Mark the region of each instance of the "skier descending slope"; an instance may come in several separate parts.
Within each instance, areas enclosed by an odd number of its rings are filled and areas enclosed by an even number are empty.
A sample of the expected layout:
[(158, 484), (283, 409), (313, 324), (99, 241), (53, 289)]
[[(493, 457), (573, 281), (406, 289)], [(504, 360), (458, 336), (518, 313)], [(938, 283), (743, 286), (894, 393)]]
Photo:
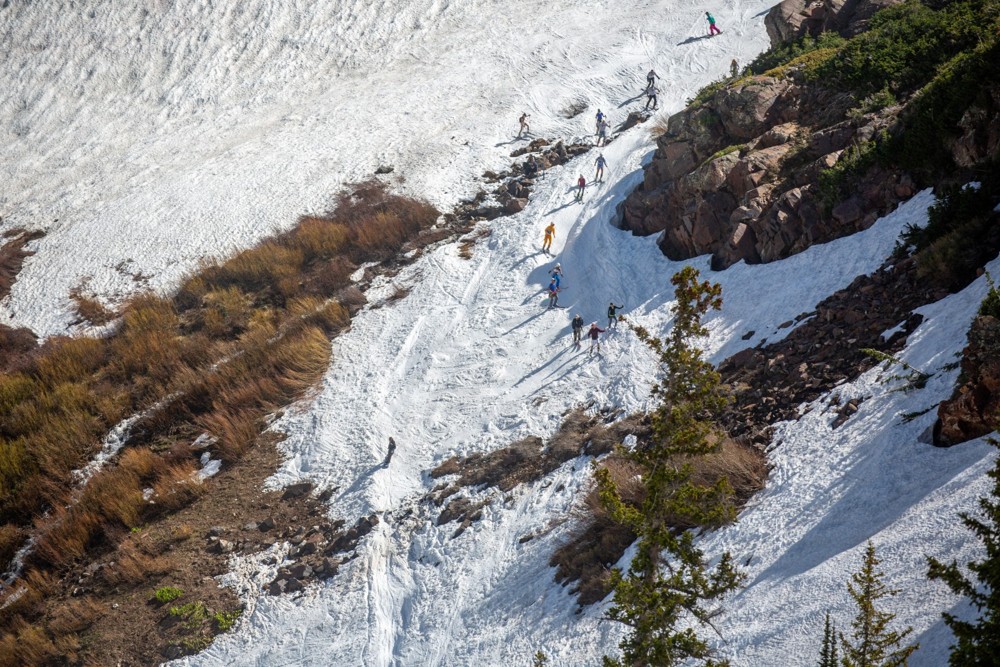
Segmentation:
[(623, 305), (617, 305), (612, 301), (609, 306), (607, 311), (608, 319), (608, 329), (613, 328), (617, 329), (618, 319), (616, 315), (616, 311), (623, 308)]
[(526, 136), (530, 134), (530, 127), (528, 122), (529, 114), (523, 112), (519, 119), (519, 131), (517, 137), (519, 139), (522, 135)]
[(578, 312), (571, 322), (573, 335), (574, 347), (578, 349), (581, 345), (582, 331), (584, 324), (582, 317)]
[(709, 23), (709, 32), (710, 36), (722, 33), (716, 26), (716, 21), (714, 17), (708, 12), (706, 12), (706, 17)]
[(555, 227), (554, 223), (550, 223), (544, 230), (544, 237), (542, 249), (543, 253), (549, 254), (552, 242), (554, 238), (555, 231)]
[(599, 354), (600, 350), (599, 334), (605, 332), (605, 329), (599, 328), (596, 322), (592, 322), (587, 334), (591, 341), (591, 345), (589, 349), (589, 354), (592, 354), (596, 350)]
[(581, 174), (578, 179), (577, 184), (577, 191), (575, 197), (576, 201), (582, 202), (585, 189), (586, 185), (586, 181), (583, 175)]
[(599, 155), (595, 162), (596, 168), (595, 181), (601, 181), (603, 178), (604, 170), (607, 165), (607, 162), (602, 153)]
[(549, 273), (549, 274), (555, 282), (557, 289), (561, 289), (561, 285), (562, 271), (561, 266), (558, 262), (553, 269)]
[(647, 82), (646, 88), (647, 90), (655, 85), (655, 80), (660, 78), (652, 68), (647, 74), (646, 78)]
[(560, 290), (557, 281), (554, 277), (550, 282), (550, 283), (547, 289), (549, 301), (548, 309), (558, 307), (558, 294)]
[(647, 101), (645, 108), (647, 111), (652, 103), (653, 110), (657, 110), (658, 106), (657, 97), (658, 91), (656, 87), (651, 85), (646, 89), (645, 93), (647, 97)]

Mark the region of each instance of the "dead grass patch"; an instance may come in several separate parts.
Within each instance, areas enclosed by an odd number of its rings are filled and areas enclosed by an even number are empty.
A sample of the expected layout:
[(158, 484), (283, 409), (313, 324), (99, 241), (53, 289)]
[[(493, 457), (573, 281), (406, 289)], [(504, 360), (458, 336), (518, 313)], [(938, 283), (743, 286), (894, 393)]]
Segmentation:
[[(43, 613), (44, 595), (25, 583), (54, 570), (77, 570), (88, 560), (110, 555), (116, 566), (102, 570), (103, 585), (127, 590), (175, 565), (136, 541), (132, 529), (180, 512), (199, 499), (208, 484), (199, 482), (190, 441), (206, 430), (217, 438), (214, 452), (233, 466), (260, 440), (266, 416), (298, 398), (321, 378), (330, 361), (330, 336), (349, 326), (351, 310), (366, 301), (349, 279), (359, 262), (384, 261), (438, 220), (438, 212), (430, 204), (388, 194), (381, 184), (362, 184), (355, 192), (342, 194), (333, 214), (302, 218), (296, 229), (222, 261), (206, 263), (172, 298), (142, 293), (122, 305), (120, 326), (107, 338), (54, 338), (39, 348), (25, 349), (15, 372), (0, 375), (0, 513), (7, 522), (0, 531), (0, 553), (7, 561), (32, 527), (37, 542), (24, 577), (0, 599), (0, 625), (6, 632), (3, 643), (25, 641), (17, 656), (18, 665), (46, 659), (53, 646), (64, 658), (81, 650), (68, 616), (50, 615), (48, 627), (55, 635), (29, 625)], [(86, 463), (113, 423), (155, 405), (160, 405), (132, 426), (127, 446), (116, 463), (97, 473), (81, 489), (72, 472)], [(75, 297), (83, 315), (95, 322), (103, 317), (79, 289)], [(190, 526), (163, 538), (163, 545), (185, 546), (193, 532)], [(146, 488), (153, 489), (149, 501), (142, 497)]]
[(471, 261), (473, 249), (478, 242), (484, 238), (488, 238), (492, 233), (492, 229), (487, 227), (481, 227), (472, 234), (462, 239), (459, 248), (458, 253), (459, 257)]
[(101, 577), (109, 586), (118, 586), (123, 585), (134, 586), (143, 583), (152, 578), (166, 574), (172, 569), (172, 563), (168, 557), (151, 554), (144, 545), (139, 544), (132, 540), (127, 540), (118, 547), (112, 559), (101, 571)]
[(105, 613), (105, 608), (93, 598), (87, 597), (68, 600), (54, 609), (48, 626), (51, 632), (57, 636), (81, 632), (87, 629)]
[(3, 236), (8, 240), (0, 246), (0, 300), (6, 297), (22, 267), (25, 259), (34, 254), (24, 248), (31, 241), (43, 237), (45, 233), (37, 231), (9, 230)]
[(74, 303), (74, 307), (79, 318), (84, 321), (96, 326), (100, 326), (112, 321), (116, 317), (115, 313), (94, 296), (87, 295), (83, 286), (79, 286), (70, 290), (69, 296)]
[[(619, 561), (636, 536), (630, 528), (614, 521), (601, 503), (596, 485), (592, 485), (576, 512), (580, 527), (551, 555), (550, 564), (556, 568), (556, 582), (573, 585), (572, 592), (577, 594), (581, 606), (602, 600), (610, 591), (610, 568)], [(755, 493), (763, 488), (767, 474), (766, 457), (758, 450), (726, 437), (716, 452), (687, 462), (691, 468), (691, 482), (699, 486), (710, 487), (724, 477), (735, 491), (731, 499), (733, 514)], [(644, 499), (645, 490), (641, 480), (641, 469), (623, 456), (613, 453), (599, 464), (609, 471), (625, 502), (639, 507)], [(676, 519), (670, 523), (677, 529), (693, 528), (689, 523)]]

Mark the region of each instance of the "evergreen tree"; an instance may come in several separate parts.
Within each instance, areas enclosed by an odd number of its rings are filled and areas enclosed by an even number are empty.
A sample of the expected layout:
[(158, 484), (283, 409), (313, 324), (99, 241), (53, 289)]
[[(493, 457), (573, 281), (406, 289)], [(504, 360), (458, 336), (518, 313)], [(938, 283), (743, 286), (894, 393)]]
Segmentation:
[[(953, 592), (968, 597), (979, 615), (975, 622), (965, 622), (948, 613), (943, 614), (946, 624), (952, 629), (956, 640), (949, 658), (949, 665), (956, 667), (1000, 665), (1000, 457), (988, 474), (994, 483), (990, 495), (978, 500), (984, 516), (980, 519), (965, 513), (960, 514), (963, 524), (973, 531), (986, 548), (986, 558), (968, 563), (968, 568), (974, 577), (974, 581), (961, 571), (954, 560), (946, 565), (933, 558), (929, 559), (929, 578), (943, 580)], [(989, 440), (996, 447), (1000, 447), (1000, 441)]]
[(831, 621), (829, 612), (826, 612), (824, 633), (818, 667), (839, 667), (838, 660), (838, 650), (835, 625)]
[(548, 657), (543, 651), (539, 650), (534, 656), (533, 663), (533, 667), (546, 667), (548, 664)]
[(658, 354), (664, 377), (653, 390), (661, 402), (651, 415), (652, 435), (648, 444), (621, 453), (641, 467), (645, 495), (640, 507), (624, 503), (606, 468), (598, 468), (596, 475), (601, 499), (613, 518), (632, 527), (638, 536), (635, 555), (626, 574), (617, 569), (611, 574), (615, 600), (608, 617), (629, 626), (630, 631), (621, 643), (621, 659), (604, 658), (605, 666), (647, 666), (668, 667), (693, 657), (708, 665), (725, 665), (725, 661), (715, 661), (710, 645), (688, 625), (689, 618), (707, 626), (720, 611), (712, 604), (739, 585), (743, 577), (727, 552), (711, 569), (689, 531), (679, 531), (676, 526), (718, 526), (734, 518), (731, 487), (725, 479), (712, 486), (696, 485), (691, 478), (691, 458), (715, 451), (723, 439), (713, 420), (728, 402), (719, 375), (693, 343), (708, 332), (700, 322), (707, 310), (721, 308), (721, 286), (698, 281), (698, 271), (687, 266), (671, 278), (677, 299), (672, 329), (666, 338), (659, 340), (640, 327), (633, 327), (639, 337)]
[(853, 630), (850, 640), (841, 633), (840, 638), (843, 651), (842, 667), (898, 667), (905, 666), (910, 655), (917, 649), (918, 645), (900, 647), (903, 640), (912, 633), (912, 627), (901, 631), (889, 631), (888, 626), (896, 614), (880, 611), (876, 606), (882, 599), (897, 594), (898, 590), (889, 589), (882, 581), (884, 574), (877, 568), (881, 561), (877, 557), (873, 544), (868, 541), (861, 570), (853, 574), (847, 588), (858, 607), (858, 614), (851, 623)]

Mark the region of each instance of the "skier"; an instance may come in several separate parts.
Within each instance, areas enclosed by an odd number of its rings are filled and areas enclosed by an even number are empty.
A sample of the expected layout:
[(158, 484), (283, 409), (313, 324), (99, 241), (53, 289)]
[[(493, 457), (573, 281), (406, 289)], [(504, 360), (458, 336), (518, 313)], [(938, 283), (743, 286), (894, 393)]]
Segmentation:
[(708, 12), (706, 12), (706, 17), (709, 23), (709, 32), (710, 36), (722, 33), (716, 26), (716, 21), (714, 17)]
[(388, 468), (395, 450), (396, 450), (396, 444), (393, 438), (389, 436), (389, 441), (387, 453), (386, 457), (383, 463), (383, 468)]
[(654, 86), (655, 82), (655, 79), (659, 78), (655, 71), (651, 69), (647, 74), (646, 78), (647, 82), (647, 89)]
[(739, 72), (739, 68), (738, 61), (734, 58), (733, 58), (730, 65), (731, 77), (736, 78)]
[(548, 289), (549, 303), (548, 307), (549, 309), (557, 307), (558, 294), (559, 290), (557, 282), (554, 277), (550, 282)]
[(561, 282), (562, 274), (561, 265), (557, 263), (553, 269), (549, 273), (549, 274), (555, 282), (557, 289), (561, 289)]
[(596, 124), (595, 126), (598, 133), (599, 133), (601, 124), (604, 121), (605, 117), (601, 109), (598, 109), (596, 116)]
[(602, 120), (598, 125), (598, 135), (596, 144), (597, 146), (606, 145), (607, 141), (607, 132), (609, 125), (606, 120)]
[(526, 135), (530, 134), (530, 129), (528, 121), (529, 115), (524, 111), (519, 119), (520, 129), (517, 138), (521, 138), (522, 134)]
[(548, 254), (554, 237), (555, 231), (555, 227), (554, 223), (550, 223), (544, 230), (543, 252)]
[(651, 85), (646, 89), (645, 93), (647, 97), (647, 102), (645, 108), (647, 111), (651, 103), (653, 106), (653, 110), (656, 110), (658, 106), (657, 99), (657, 95), (658, 91), (654, 85)]
[(596, 322), (592, 322), (587, 334), (591, 341), (591, 345), (589, 351), (592, 355), (596, 347), (597, 352), (600, 352), (599, 334), (605, 332), (605, 330), (598, 327)]
[(607, 162), (602, 153), (599, 155), (595, 162), (596, 166), (596, 170), (595, 181), (601, 181), (603, 177), (604, 172), (604, 168), (607, 166)]
[(618, 319), (616, 315), (616, 311), (623, 308), (623, 305), (617, 305), (612, 301), (609, 306), (607, 311), (608, 317), (608, 329), (613, 328), (617, 329)]
[(582, 335), (582, 331), (584, 324), (581, 316), (578, 312), (571, 322), (573, 335), (574, 346), (578, 348), (580, 347)]
[(578, 179), (577, 183), (578, 189), (575, 198), (578, 201), (582, 202), (585, 188), (586, 186), (586, 181), (583, 175), (581, 174)]

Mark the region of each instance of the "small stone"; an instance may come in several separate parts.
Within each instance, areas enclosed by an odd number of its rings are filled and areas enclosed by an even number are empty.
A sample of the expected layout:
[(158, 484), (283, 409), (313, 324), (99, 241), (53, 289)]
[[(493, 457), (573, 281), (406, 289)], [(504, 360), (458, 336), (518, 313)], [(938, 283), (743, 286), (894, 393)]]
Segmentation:
[(221, 535), (225, 532), (225, 528), (220, 526), (214, 526), (209, 529), (207, 533), (207, 537), (211, 538), (212, 537), (217, 537)]
[(290, 578), (285, 587), (285, 591), (290, 593), (304, 590), (304, 586), (299, 580), (295, 578)]
[(275, 528), (275, 522), (272, 517), (268, 517), (256, 525), (261, 532), (267, 532)]
[(293, 566), (290, 570), (291, 573), (294, 578), (300, 580), (308, 578), (313, 575), (313, 568), (307, 564), (303, 563), (300, 563)]

